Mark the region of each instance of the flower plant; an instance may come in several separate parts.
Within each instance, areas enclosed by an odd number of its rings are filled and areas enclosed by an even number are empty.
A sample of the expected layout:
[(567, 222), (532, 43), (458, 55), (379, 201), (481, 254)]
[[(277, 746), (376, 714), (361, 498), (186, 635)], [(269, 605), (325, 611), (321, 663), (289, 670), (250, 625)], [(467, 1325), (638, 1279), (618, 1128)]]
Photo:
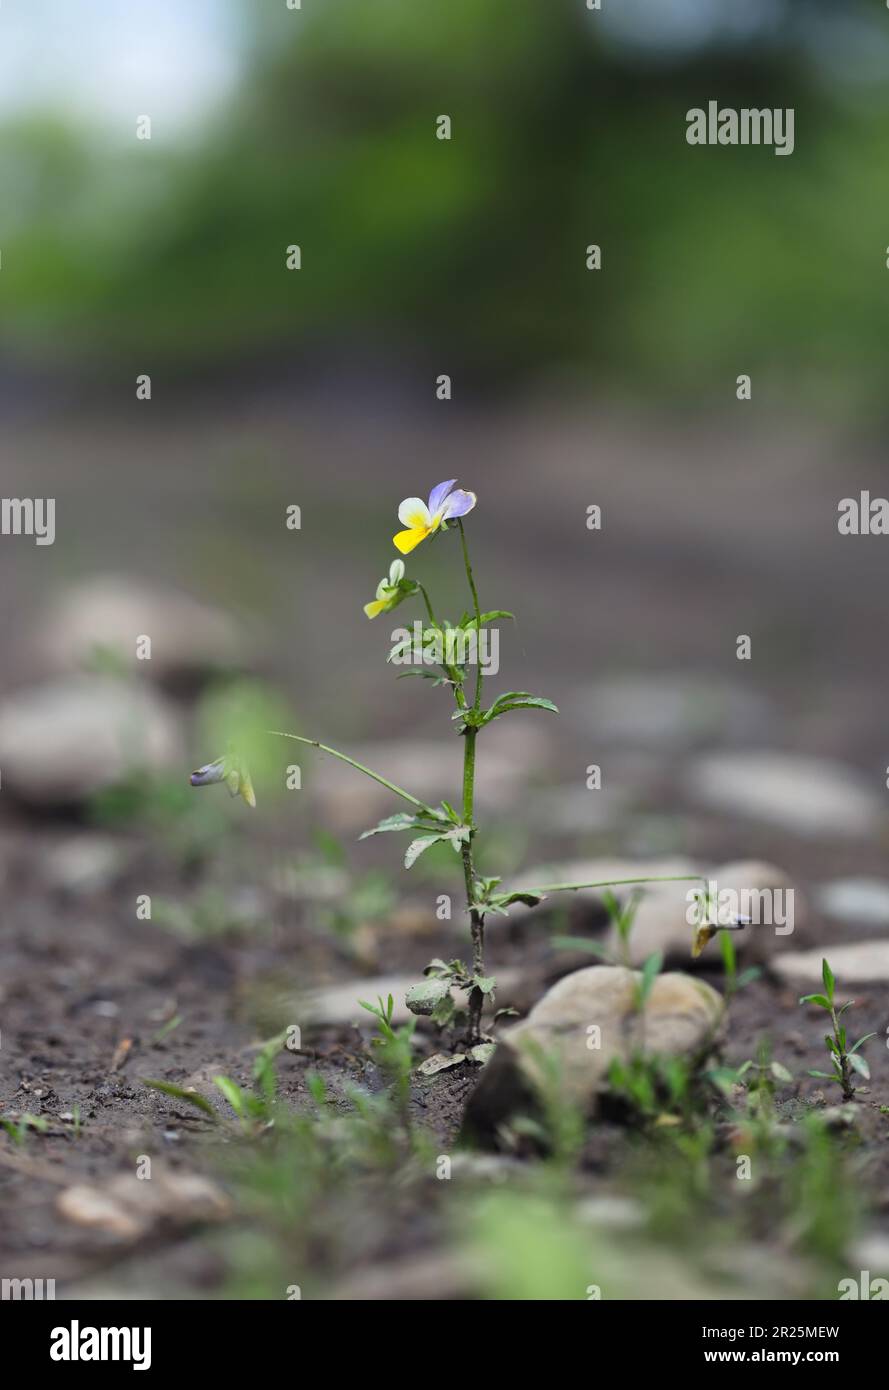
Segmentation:
[[(445, 480), (433, 488), (426, 503), (418, 497), (406, 498), (397, 509), (403, 528), (392, 539), (401, 555), (412, 553), (422, 542), (455, 533), (472, 605), (456, 625), (437, 617), (425, 585), (407, 576), (404, 561), (396, 557), (364, 611), (372, 619), (413, 597), (422, 600), (427, 619), (422, 631), (423, 648), (434, 652), (435, 663), (417, 672), (436, 686), (449, 688), (456, 707), (450, 717), (463, 746), (462, 793), (458, 807), (443, 799), (435, 807), (344, 753), (317, 740), (279, 730), (269, 732), (327, 752), (383, 786), (409, 808), (389, 815), (362, 835), (362, 839), (381, 833), (405, 833), (411, 836), (403, 859), (407, 870), (435, 843), (448, 843), (461, 859), (472, 950), (471, 965), (458, 960), (430, 962), (423, 980), (406, 996), (409, 1009), (444, 1026), (456, 1016), (452, 990), (464, 991), (468, 999), (466, 1043), (476, 1047), (484, 1041), (481, 1022), (485, 1000), (493, 997), (496, 981), (487, 972), (485, 957), (485, 920), (491, 914), (507, 915), (514, 903), (535, 906), (549, 893), (665, 881), (690, 881), (693, 876), (675, 875), (584, 883), (553, 883), (504, 889), (501, 877), (484, 874), (478, 868), (476, 855), (475, 782), (478, 738), (495, 720), (516, 712), (536, 710), (559, 714), (553, 701), (523, 690), (499, 693), (489, 704), (484, 699), (485, 672), (478, 654), (483, 628), (514, 616), (504, 609), (482, 610), (470, 558), (464, 520), (476, 508), (476, 494), (455, 487), (456, 480)], [(237, 750), (233, 749), (191, 775), (192, 786), (222, 782), (253, 807), (255, 798), (248, 768)], [(404, 657), (405, 641), (400, 637), (389, 652), (389, 662)], [(476, 653), (474, 679), (469, 679), (472, 650)]]

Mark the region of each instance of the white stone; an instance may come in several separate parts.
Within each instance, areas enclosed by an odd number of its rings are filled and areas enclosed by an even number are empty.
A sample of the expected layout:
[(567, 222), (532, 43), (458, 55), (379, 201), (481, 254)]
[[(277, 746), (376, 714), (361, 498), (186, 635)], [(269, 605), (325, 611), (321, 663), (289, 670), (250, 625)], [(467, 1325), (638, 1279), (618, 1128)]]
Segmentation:
[[(48, 670), (60, 673), (83, 671), (91, 661), (105, 652), (123, 668), (155, 681), (195, 681), (220, 670), (241, 669), (248, 661), (243, 632), (231, 616), (176, 589), (159, 588), (127, 576), (99, 575), (69, 589), (53, 606), (38, 631), (39, 658)], [(151, 659), (137, 659), (137, 638), (148, 636), (151, 640)]]
[(83, 675), (23, 689), (8, 697), (0, 706), (0, 788), (35, 807), (57, 807), (81, 803), (96, 792), (118, 782), (126, 773), (142, 768), (156, 772), (177, 765), (184, 758), (177, 719), (165, 701), (150, 688), (107, 677)]
[(805, 837), (874, 837), (888, 824), (886, 804), (876, 787), (854, 769), (838, 762), (770, 751), (753, 750), (702, 756), (692, 764), (687, 777), (688, 791), (698, 801), (728, 814), (760, 820)]

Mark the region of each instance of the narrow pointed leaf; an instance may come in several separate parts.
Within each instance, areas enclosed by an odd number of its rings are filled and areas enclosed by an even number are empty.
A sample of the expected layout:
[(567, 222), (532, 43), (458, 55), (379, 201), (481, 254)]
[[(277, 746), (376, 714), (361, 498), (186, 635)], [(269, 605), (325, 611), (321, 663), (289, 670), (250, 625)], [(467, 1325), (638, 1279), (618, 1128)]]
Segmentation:
[(830, 1003), (826, 997), (820, 994), (812, 994), (800, 998), (799, 1002), (801, 1005), (807, 1003), (813, 1003), (829, 1011), (830, 1007)]
[(440, 841), (444, 837), (439, 834), (417, 837), (409, 845), (404, 858), (404, 868), (409, 869), (424, 852), (432, 845)]

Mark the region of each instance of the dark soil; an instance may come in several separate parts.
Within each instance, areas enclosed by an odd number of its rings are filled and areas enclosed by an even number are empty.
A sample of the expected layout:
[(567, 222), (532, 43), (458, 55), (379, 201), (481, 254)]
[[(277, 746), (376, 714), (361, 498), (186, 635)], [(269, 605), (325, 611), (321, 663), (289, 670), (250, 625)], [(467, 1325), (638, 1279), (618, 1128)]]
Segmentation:
[[(885, 767), (886, 649), (870, 635), (884, 626), (885, 563), (872, 545), (843, 550), (834, 526), (836, 498), (872, 481), (874, 451), (765, 427), (757, 439), (741, 440), (717, 425), (667, 428), (555, 421), (544, 408), (519, 427), (510, 421), (459, 421), (431, 434), (426, 425), (333, 420), (289, 407), (167, 422), (160, 411), (136, 431), (128, 422), (25, 423), (16, 438), (16, 465), (30, 480), (26, 490), (58, 497), (65, 521), (52, 561), (56, 571), (38, 570), (33, 554), (0, 549), (0, 584), (7, 596), (1, 634), (10, 657), (3, 684), (11, 688), (35, 673), (28, 665), (28, 635), (38, 600), (72, 576), (127, 566), (154, 579), (170, 575), (226, 605), (248, 570), (229, 574), (222, 538), (242, 527), (260, 549), (268, 532), (264, 508), (280, 508), (293, 494), (322, 519), (350, 490), (353, 543), (332, 559), (325, 525), (307, 528), (299, 555), (272, 542), (245, 584), (258, 622), (286, 636), (268, 645), (272, 675), (297, 696), (304, 728), (347, 744), (351, 737), (440, 737), (441, 707), (392, 692), (391, 674), (361, 627), (360, 603), (386, 554), (390, 506), (371, 519), (384, 527), (380, 546), (369, 543), (366, 509), (412, 490), (407, 464), (395, 462), (432, 448), (423, 475), (452, 477), (503, 499), (477, 568), (485, 599), (522, 614), (505, 684), (552, 694), (567, 711), (552, 746), (550, 780), (575, 778), (594, 738), (582, 712), (588, 682), (597, 675), (698, 669), (754, 688), (771, 705), (771, 721), (751, 741), (842, 759), (875, 776)], [(139, 1155), (230, 1181), (217, 1129), (189, 1107), (141, 1085), (141, 1077), (157, 1078), (213, 1095), (212, 1076), (249, 1084), (257, 1046), (290, 1018), (279, 997), (311, 986), (386, 972), (418, 975), (429, 957), (465, 952), (465, 941), (439, 923), (414, 934), (378, 922), (362, 946), (318, 933), (303, 905), (270, 896), (260, 930), (185, 938), (153, 922), (136, 922), (134, 902), (148, 887), (155, 898), (192, 899), (207, 884), (231, 881), (214, 857), (183, 867), (158, 834), (140, 825), (111, 832), (134, 852), (127, 870), (97, 894), (64, 894), (45, 882), (45, 858), (55, 843), (83, 828), (67, 822), (28, 819), (6, 802), (0, 824), (5, 904), (0, 928), (0, 1114), (32, 1113), (48, 1121), (19, 1145), (0, 1135), (0, 1276), (55, 1278), (59, 1295), (96, 1285), (154, 1295), (215, 1296), (229, 1289), (236, 1257), (202, 1228), (159, 1227), (139, 1242), (60, 1220), (54, 1202), (62, 1189), (81, 1182), (104, 1185)], [(685, 804), (679, 787), (687, 747), (642, 748), (655, 765), (627, 820), (602, 832), (542, 829), (543, 839), (522, 851), (528, 808), (504, 807), (494, 827), (518, 844), (517, 858), (651, 852), (668, 825), (666, 848), (717, 861), (761, 856), (781, 865), (805, 891), (812, 882), (848, 873), (884, 873), (885, 844), (864, 840), (815, 843)], [(778, 1098), (820, 1103), (822, 1084), (804, 1074), (825, 1064), (822, 1017), (767, 977), (747, 987), (733, 1002), (725, 1051), (729, 1063), (751, 1057), (767, 1034), (775, 1055), (799, 1080)], [(336, 1104), (358, 1082), (372, 1092), (383, 1084), (369, 1043), (370, 1018), (355, 1007), (359, 1025), (305, 1032), (299, 1054), (282, 1052), (277, 1063), (280, 1095), (288, 1106), (308, 1109), (307, 1074), (322, 1075)], [(335, 1254), (318, 1252), (328, 1285), (435, 1251), (444, 1223), (432, 1220), (423, 1201), (388, 1192), (387, 1221), (339, 1264)], [(524, 1008), (567, 966), (548, 946), (543, 918), (492, 928), (489, 970), (517, 969), (522, 984), (497, 1004)], [(860, 1083), (861, 1189), (870, 1195), (870, 1229), (883, 1229), (889, 1207), (889, 1106), (886, 1066), (874, 1065), (872, 1084)], [(468, 1066), (415, 1082), (413, 1114), (446, 1150), (454, 1143), (477, 1072)], [(615, 1125), (592, 1131), (581, 1183), (594, 1193), (621, 1172), (623, 1133)], [(286, 835), (261, 818), (237, 849), (250, 883), (281, 853)], [(856, 993), (854, 1035), (875, 1031), (874, 1050), (883, 1048), (889, 1017), (885, 989)], [(592, 559), (581, 518), (588, 500), (602, 497), (612, 519)], [(734, 632), (754, 631), (762, 658), (749, 676), (734, 662)], [(250, 512), (243, 516), (243, 451), (262, 441)], [(811, 920), (802, 946), (849, 940), (850, 930)], [(291, 459), (333, 455), (337, 467), (302, 468), (294, 479)], [(748, 735), (730, 727), (700, 740), (742, 746)], [(200, 571), (190, 517), (211, 558)], [(377, 848), (359, 851), (361, 866), (388, 861)], [(324, 575), (325, 603), (319, 616), (313, 576)], [(540, 458), (547, 458), (546, 507), (541, 507)], [(420, 1051), (438, 1050), (430, 1033), (418, 1033)], [(714, 449), (723, 456), (718, 485), (710, 468)], [(701, 973), (719, 988), (721, 975), (710, 966)], [(249, 1231), (249, 1212), (237, 1211), (234, 1222)]]

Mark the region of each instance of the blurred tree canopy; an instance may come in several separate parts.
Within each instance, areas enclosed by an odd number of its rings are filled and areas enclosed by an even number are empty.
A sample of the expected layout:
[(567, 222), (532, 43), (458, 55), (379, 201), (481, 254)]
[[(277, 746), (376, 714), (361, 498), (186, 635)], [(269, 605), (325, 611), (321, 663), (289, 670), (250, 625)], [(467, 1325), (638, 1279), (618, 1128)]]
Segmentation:
[[(2, 345), (6, 356), (97, 363), (125, 355), (191, 368), (347, 342), (464, 367), (493, 382), (516, 382), (545, 373), (692, 399), (765, 365), (775, 391), (874, 403), (881, 401), (889, 210), (884, 170), (889, 99), (886, 82), (861, 77), (860, 54), (888, 52), (889, 12), (874, 3), (774, 0), (766, 22), (667, 50), (628, 42), (580, 0), (328, 0), (289, 12), (282, 4), (245, 6), (246, 71), (238, 99), (210, 118), (195, 141), (117, 143), (47, 117), (0, 128), (0, 173), (6, 195), (2, 255)], [(685, 111), (712, 98), (726, 106), (795, 107), (796, 151), (779, 159), (770, 148), (688, 147)], [(286, 271), (284, 253), (291, 242), (301, 246), (302, 270)], [(453, 120), (452, 140), (435, 139), (435, 118), (444, 113)], [(603, 270), (586, 270), (586, 246), (602, 246)], [(638, 0), (641, 27), (656, 1)]]

